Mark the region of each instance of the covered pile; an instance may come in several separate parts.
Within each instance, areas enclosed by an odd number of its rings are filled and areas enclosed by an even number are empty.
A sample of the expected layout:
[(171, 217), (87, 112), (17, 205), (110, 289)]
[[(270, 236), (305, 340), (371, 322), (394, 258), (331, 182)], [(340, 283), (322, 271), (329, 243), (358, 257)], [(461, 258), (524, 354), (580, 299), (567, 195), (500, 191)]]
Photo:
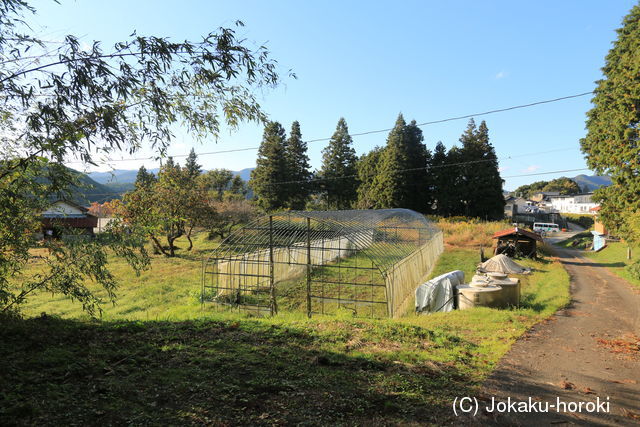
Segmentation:
[(530, 273), (530, 269), (528, 269), (520, 265), (507, 256), (503, 254), (499, 254), (480, 264), (477, 270), (484, 272), (498, 272), (508, 274), (526, 274)]
[(455, 287), (464, 283), (464, 272), (457, 270), (436, 277), (424, 283), (417, 288), (415, 293), (416, 297), (416, 312), (421, 313), (425, 312), (430, 313), (439, 311), (444, 312), (452, 311), (454, 307), (454, 294)]

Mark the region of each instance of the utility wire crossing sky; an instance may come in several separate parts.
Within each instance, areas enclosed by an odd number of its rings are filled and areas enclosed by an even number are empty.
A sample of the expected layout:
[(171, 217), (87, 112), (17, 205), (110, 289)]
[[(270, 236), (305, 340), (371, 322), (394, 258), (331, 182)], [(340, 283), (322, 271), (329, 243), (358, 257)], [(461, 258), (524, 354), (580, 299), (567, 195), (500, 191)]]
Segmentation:
[[(354, 132), (354, 147), (358, 156), (385, 144), (387, 131), (401, 111), (407, 121), (417, 118), (446, 117), (451, 119), (433, 121), (424, 135), (427, 147), (433, 149), (439, 140), (449, 148), (455, 145), (467, 124), (459, 120), (480, 114), (458, 116), (464, 111), (484, 111), (490, 105), (521, 105), (524, 100), (551, 99), (566, 93), (578, 95), (535, 108), (519, 108), (486, 117), (491, 143), (495, 146), (506, 190), (531, 182), (530, 174), (586, 168), (586, 163), (579, 149), (579, 140), (585, 136), (585, 117), (591, 106), (588, 95), (602, 75), (601, 68), (624, 17), (637, 2), (633, 0), (567, 0), (560, 2), (548, 0), (533, 3), (498, 0), (490, 2), (383, 1), (377, 2), (328, 0), (323, 2), (255, 1), (215, 2), (196, 0), (179, 5), (169, 0), (92, 2), (62, 1), (38, 3), (38, 14), (28, 22), (43, 38), (56, 42), (68, 34), (78, 35), (87, 46), (98, 39), (106, 48), (134, 33), (167, 37), (174, 41), (195, 40), (221, 26), (231, 28), (238, 19), (246, 25), (236, 30), (239, 37), (267, 47), (280, 65), (284, 83), (276, 89), (257, 94), (270, 119), (280, 122), (286, 128), (297, 119), (304, 135), (332, 135), (339, 117), (345, 118), (351, 130), (376, 129), (368, 132)], [(262, 138), (263, 126), (250, 122), (233, 133), (222, 132), (218, 139), (200, 144), (180, 128), (167, 154), (180, 157), (192, 148), (201, 153), (204, 169), (224, 168), (238, 170), (255, 166), (256, 149)], [(135, 160), (119, 161), (93, 169), (156, 167), (158, 162), (148, 146), (135, 155)], [(535, 157), (515, 157), (519, 153), (572, 147), (576, 150)], [(322, 144), (309, 145), (311, 168), (320, 169)], [(297, 79), (286, 78), (289, 68), (296, 74)], [(546, 175), (549, 180), (566, 172)]]

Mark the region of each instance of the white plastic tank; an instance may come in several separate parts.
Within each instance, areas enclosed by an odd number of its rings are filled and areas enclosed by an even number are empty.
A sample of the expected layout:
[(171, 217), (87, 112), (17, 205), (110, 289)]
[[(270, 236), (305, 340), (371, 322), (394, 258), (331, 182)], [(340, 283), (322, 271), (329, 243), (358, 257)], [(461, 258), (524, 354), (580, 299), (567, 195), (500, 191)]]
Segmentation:
[(479, 306), (499, 308), (497, 307), (503, 307), (507, 304), (504, 301), (501, 287), (492, 285), (481, 286), (461, 285), (456, 286), (457, 292), (457, 305), (460, 310), (468, 309)]
[(504, 306), (500, 308), (506, 308), (512, 306), (516, 307), (519, 306), (521, 293), (521, 287), (519, 279), (511, 278), (505, 278), (503, 279), (495, 279), (490, 282), (491, 284), (499, 286), (502, 288), (501, 294)]

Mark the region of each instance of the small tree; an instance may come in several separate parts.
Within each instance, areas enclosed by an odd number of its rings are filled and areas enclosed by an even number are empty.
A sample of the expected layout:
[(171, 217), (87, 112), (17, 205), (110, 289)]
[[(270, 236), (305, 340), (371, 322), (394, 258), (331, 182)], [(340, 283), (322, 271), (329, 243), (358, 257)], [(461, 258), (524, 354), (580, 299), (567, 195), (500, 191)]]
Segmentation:
[(185, 168), (187, 176), (191, 181), (195, 181), (198, 176), (202, 173), (202, 167), (197, 162), (198, 159), (194, 149), (192, 148), (186, 160), (184, 169)]
[[(186, 168), (182, 168), (171, 160), (161, 167), (157, 181), (149, 186), (139, 186), (133, 191), (125, 195), (125, 209), (120, 213), (124, 221), (134, 225), (148, 235), (152, 242), (156, 251), (170, 257), (174, 257), (176, 253), (175, 241), (184, 235), (189, 242), (188, 251), (194, 247), (191, 238), (193, 230), (197, 227), (205, 227), (215, 215), (215, 210), (208, 201), (206, 191), (201, 187), (193, 185), (191, 181), (191, 176)], [(161, 235), (165, 238), (167, 243), (166, 248), (160, 241)]]
[(215, 215), (212, 216), (207, 226), (209, 230), (209, 238), (218, 237), (223, 240), (236, 226), (249, 222), (258, 215), (258, 211), (252, 203), (244, 199), (226, 198), (228, 199), (212, 202), (212, 207), (215, 211)]
[(198, 179), (198, 185), (205, 190), (209, 192), (211, 198), (221, 201), (225, 192), (231, 188), (234, 178), (232, 171), (225, 169), (213, 169), (201, 175)]

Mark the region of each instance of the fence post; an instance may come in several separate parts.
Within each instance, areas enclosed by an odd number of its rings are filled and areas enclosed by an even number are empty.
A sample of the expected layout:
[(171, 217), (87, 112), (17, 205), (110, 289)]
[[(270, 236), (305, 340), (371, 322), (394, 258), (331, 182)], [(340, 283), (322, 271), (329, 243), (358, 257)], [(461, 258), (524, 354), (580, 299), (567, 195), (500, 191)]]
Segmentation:
[(201, 312), (204, 308), (205, 292), (206, 270), (206, 259), (207, 258), (203, 257), (202, 262), (202, 274), (201, 295)]
[(307, 228), (306, 232), (307, 236), (307, 265), (306, 274), (307, 296), (307, 313), (309, 318), (311, 318), (312, 307), (311, 302), (311, 251), (310, 228), (310, 223), (311, 219), (307, 217)]
[(271, 315), (276, 314), (277, 310), (275, 294), (274, 267), (273, 246), (273, 216), (269, 216), (269, 264), (270, 272), (269, 276), (270, 294), (270, 309)]

